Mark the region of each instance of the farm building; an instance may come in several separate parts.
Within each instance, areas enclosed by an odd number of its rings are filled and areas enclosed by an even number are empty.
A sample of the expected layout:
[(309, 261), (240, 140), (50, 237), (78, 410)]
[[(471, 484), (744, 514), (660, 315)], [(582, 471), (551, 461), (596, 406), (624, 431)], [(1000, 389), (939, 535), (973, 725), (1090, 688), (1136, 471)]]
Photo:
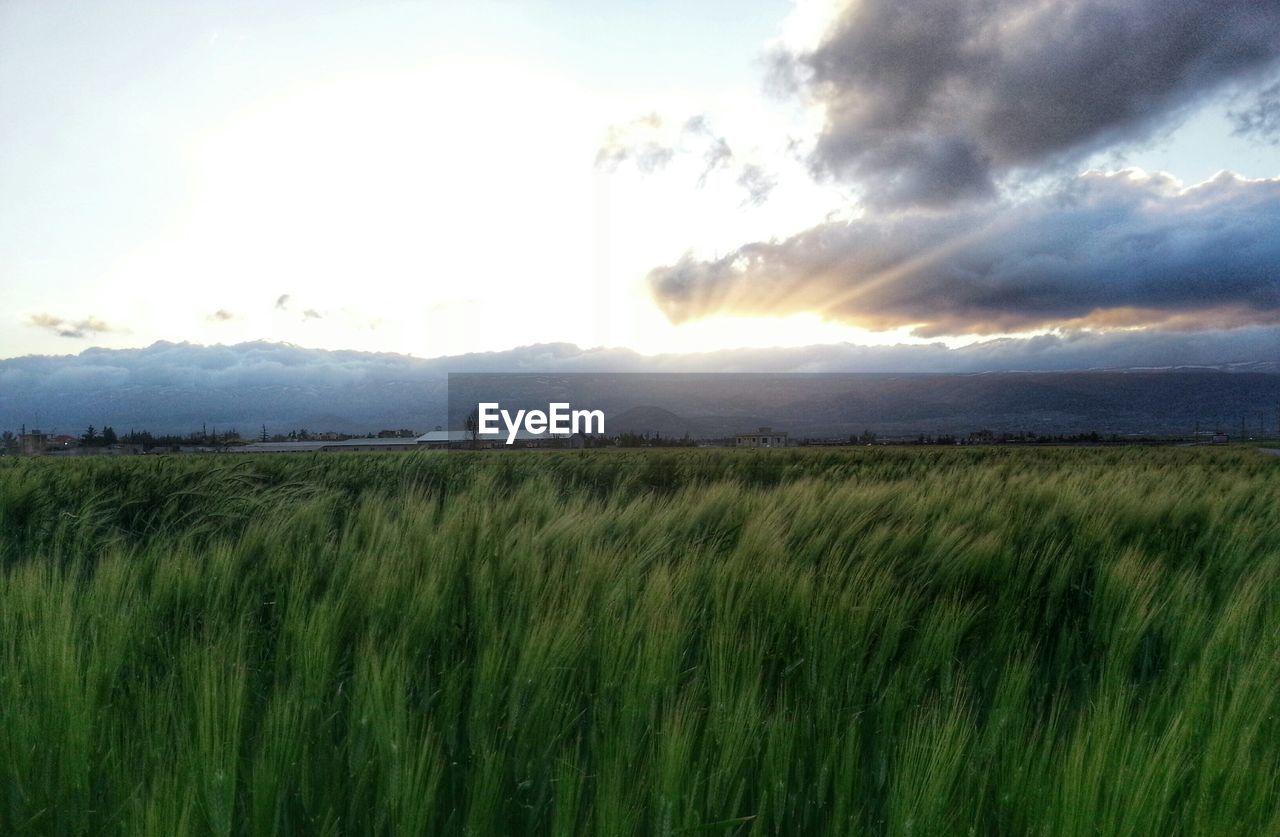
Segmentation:
[(20, 434), (19, 439), (20, 452), (24, 455), (40, 455), (44, 454), (49, 440), (49, 435), (37, 430), (32, 430)]
[(585, 446), (585, 438), (580, 434), (532, 434), (524, 430), (518, 431), (511, 445), (507, 445), (507, 431), (474, 434), (470, 431), (462, 430), (445, 430), (438, 428), (417, 437), (418, 446), (432, 449), (451, 448), (561, 447), (579, 449)]
[(471, 431), (463, 430), (445, 430), (438, 427), (436, 429), (423, 434), (416, 439), (416, 443), (419, 447), (431, 449), (460, 448), (472, 446), (473, 435)]
[(785, 447), (787, 443), (787, 433), (783, 431), (775, 431), (768, 427), (761, 427), (755, 432), (736, 435), (736, 447), (762, 448)]
[(438, 428), (416, 437), (356, 438), (339, 441), (312, 440), (308, 441), (264, 442), (228, 448), (229, 453), (278, 453), (408, 451), (429, 449), (514, 448), (548, 447), (577, 449), (585, 446), (585, 438), (579, 434), (569, 435), (531, 434), (523, 430), (518, 432), (511, 446), (506, 445), (506, 433), (482, 434), (473, 440), (473, 433), (465, 430), (446, 430)]
[(296, 453), (319, 452), (409, 451), (418, 449), (417, 440), (410, 438), (356, 438), (340, 441), (318, 441), (265, 442), (229, 448), (228, 452), (241, 453)]

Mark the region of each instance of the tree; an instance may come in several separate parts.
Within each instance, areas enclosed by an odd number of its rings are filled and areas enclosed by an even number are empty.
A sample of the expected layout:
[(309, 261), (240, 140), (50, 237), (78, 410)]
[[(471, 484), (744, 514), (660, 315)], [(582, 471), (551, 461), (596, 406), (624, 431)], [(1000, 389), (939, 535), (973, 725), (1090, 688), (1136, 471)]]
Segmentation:
[(478, 447), (477, 438), (479, 428), (478, 411), (473, 411), (467, 415), (464, 424), (467, 438), (470, 442), (470, 447), (474, 448)]
[(96, 427), (90, 425), (82, 437), (83, 442), (87, 445), (92, 445), (96, 443), (97, 437)]
[(102, 445), (109, 445), (116, 444), (118, 440), (117, 435), (112, 427), (108, 426), (104, 426), (102, 433)]
[(261, 432), (259, 439), (260, 442), (268, 442), (270, 438), (265, 424), (263, 424)]

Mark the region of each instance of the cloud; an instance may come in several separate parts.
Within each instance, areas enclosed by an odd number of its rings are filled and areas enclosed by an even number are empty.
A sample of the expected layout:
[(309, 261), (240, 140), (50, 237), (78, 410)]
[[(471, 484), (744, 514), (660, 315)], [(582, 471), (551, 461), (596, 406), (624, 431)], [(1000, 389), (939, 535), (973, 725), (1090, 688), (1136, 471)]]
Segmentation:
[(33, 314), (29, 318), (29, 324), (48, 329), (56, 330), (64, 325), (65, 321), (61, 318), (50, 315), (46, 313)]
[(1266, 144), (1280, 145), (1280, 81), (1259, 92), (1251, 105), (1242, 111), (1229, 111), (1229, 117), (1234, 124), (1233, 134), (1248, 136)]
[(1121, 142), (1139, 140), (1171, 124), (1190, 107), (1229, 82), (1251, 80), (1280, 59), (1280, 5), (1249, 0), (1080, 0), (1060, 3), (1013, 0), (859, 0), (848, 5), (812, 49), (785, 51), (774, 57), (781, 86), (800, 92), (821, 107), (826, 121), (809, 160), (815, 171), (859, 184), (868, 202), (882, 206), (940, 206), (993, 196), (1000, 178), (1011, 172), (1041, 170)]
[(595, 163), (596, 167), (611, 172), (615, 171), (624, 163), (631, 162), (643, 173), (652, 173), (665, 167), (675, 155), (676, 150), (664, 136), (664, 122), (658, 113), (650, 113), (623, 125), (611, 126), (604, 142), (598, 150)]
[(1188, 330), (1280, 322), (1280, 180), (1249, 181), (1227, 173), (1188, 189), (1170, 177), (1130, 171), (1113, 174), (1087, 173), (1042, 198), (938, 213), (918, 213), (823, 224), (779, 242), (756, 242), (709, 262), (690, 258), (649, 272), (648, 281), (657, 303), (676, 323), (722, 312), (781, 315), (807, 311), (872, 329), (912, 326), (918, 335), (998, 334), (1052, 328), (1152, 326)]
[(729, 167), (734, 159), (734, 154), (725, 137), (714, 132), (711, 128), (709, 117), (701, 114), (689, 118), (684, 125), (684, 133), (705, 142), (705, 149), (702, 153), (703, 169), (698, 181), (699, 188), (705, 186), (708, 180), (715, 172)]
[[(282, 294), (277, 299), (274, 306), (274, 310), (287, 311), (294, 310), (289, 307), (293, 297), (289, 294)], [(301, 312), (302, 320), (322, 319), (323, 315), (313, 308), (309, 308)], [(226, 314), (227, 312), (221, 311), (217, 314)], [(227, 315), (224, 319), (229, 319), (231, 315)]]
[(235, 314), (225, 309), (218, 309), (218, 310), (209, 315), (206, 319), (212, 322), (226, 322), (235, 319)]
[(90, 316), (74, 322), (46, 313), (40, 313), (29, 316), (28, 324), (54, 332), (60, 337), (72, 339), (81, 339), (94, 334), (115, 332), (120, 330), (95, 317)]
[(643, 174), (652, 174), (665, 168), (680, 156), (698, 156), (701, 161), (701, 172), (697, 179), (698, 188), (705, 187), (714, 175), (722, 171), (737, 171), (736, 184), (746, 192), (745, 205), (760, 206), (768, 199), (777, 181), (760, 164), (739, 160), (725, 136), (713, 130), (710, 118), (705, 114), (696, 114), (684, 120), (677, 131), (657, 113), (652, 113), (622, 125), (610, 128), (605, 142), (597, 152), (596, 167), (612, 173), (629, 161)]
[(777, 184), (776, 179), (767, 173), (761, 166), (754, 164), (747, 164), (742, 167), (736, 183), (748, 193), (744, 203), (754, 206), (759, 206), (766, 202)]

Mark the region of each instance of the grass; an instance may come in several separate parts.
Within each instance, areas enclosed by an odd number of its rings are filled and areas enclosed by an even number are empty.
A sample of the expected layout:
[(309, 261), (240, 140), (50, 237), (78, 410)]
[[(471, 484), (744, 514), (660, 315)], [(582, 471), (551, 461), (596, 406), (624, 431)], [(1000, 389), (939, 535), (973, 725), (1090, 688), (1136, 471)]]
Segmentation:
[(0, 834), (981, 834), (1280, 834), (1280, 461), (1247, 449), (991, 449), (498, 453), (0, 461)]

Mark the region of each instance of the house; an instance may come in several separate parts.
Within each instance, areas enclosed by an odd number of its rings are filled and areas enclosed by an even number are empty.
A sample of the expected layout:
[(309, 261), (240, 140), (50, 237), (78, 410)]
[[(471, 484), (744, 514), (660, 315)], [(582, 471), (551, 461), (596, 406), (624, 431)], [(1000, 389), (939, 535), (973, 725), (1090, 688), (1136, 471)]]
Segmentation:
[(738, 434), (736, 438), (736, 447), (764, 448), (785, 447), (787, 443), (787, 433), (783, 431), (775, 431), (768, 427), (760, 427), (757, 432)]
[(19, 450), (22, 455), (43, 455), (49, 442), (49, 435), (35, 429), (19, 434)]

